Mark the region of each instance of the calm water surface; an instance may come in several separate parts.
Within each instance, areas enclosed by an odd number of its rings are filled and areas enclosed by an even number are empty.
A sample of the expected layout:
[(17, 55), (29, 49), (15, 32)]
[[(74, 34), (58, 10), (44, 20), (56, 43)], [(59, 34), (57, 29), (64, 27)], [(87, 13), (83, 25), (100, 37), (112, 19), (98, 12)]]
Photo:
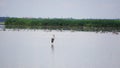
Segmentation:
[[(69, 31), (62, 31), (62, 32), (55, 30), (51, 31), (37, 30), (26, 30), (22, 29), (24, 30), (10, 30), (0, 31), (0, 68), (120, 68), (120, 34), (114, 34), (110, 32), (106, 33), (87, 32), (81, 31), (76, 32), (78, 31), (73, 32)], [(51, 47), (51, 45), (50, 40), (52, 36), (52, 34), (55, 34), (55, 40), (54, 47)]]

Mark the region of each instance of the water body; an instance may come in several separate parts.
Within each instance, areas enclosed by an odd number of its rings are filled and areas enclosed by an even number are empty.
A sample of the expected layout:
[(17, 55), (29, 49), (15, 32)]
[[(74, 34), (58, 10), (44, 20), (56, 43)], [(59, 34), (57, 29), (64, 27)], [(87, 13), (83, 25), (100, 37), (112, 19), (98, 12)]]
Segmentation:
[[(116, 35), (116, 33), (110, 32), (103, 33), (99, 32), (98, 33), (89, 31), (88, 32), (84, 31), (75, 31), (63, 30), (62, 32), (58, 30), (50, 30), (36, 29), (38, 30), (30, 29), (6, 29), (0, 31), (0, 68), (120, 68), (120, 35), (118, 31)], [(55, 35), (55, 41), (52, 47), (51, 44), (51, 38), (54, 33)]]

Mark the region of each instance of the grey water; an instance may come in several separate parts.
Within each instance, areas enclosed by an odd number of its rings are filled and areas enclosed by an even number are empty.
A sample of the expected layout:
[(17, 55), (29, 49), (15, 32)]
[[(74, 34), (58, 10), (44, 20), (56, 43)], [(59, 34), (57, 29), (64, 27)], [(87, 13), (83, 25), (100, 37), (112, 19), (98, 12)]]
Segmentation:
[[(116, 33), (108, 32), (104, 33), (98, 32), (99, 33), (88, 31), (77, 31), (63, 30), (62, 32), (58, 30), (50, 30), (52, 31), (40, 29), (36, 30), (28, 29), (30, 30), (24, 29), (18, 30), (6, 29), (4, 30), (0, 30), (0, 68), (120, 68), (120, 36), (119, 31), (116, 35)], [(51, 38), (54, 33), (55, 35), (55, 40), (53, 46), (51, 46)]]

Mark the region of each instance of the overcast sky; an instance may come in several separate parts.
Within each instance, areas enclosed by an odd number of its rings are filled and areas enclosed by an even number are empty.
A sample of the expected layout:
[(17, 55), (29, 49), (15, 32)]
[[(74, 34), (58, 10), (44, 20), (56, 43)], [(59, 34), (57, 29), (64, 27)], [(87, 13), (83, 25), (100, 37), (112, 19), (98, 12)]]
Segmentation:
[(72, 18), (70, 17), (75, 18), (107, 18), (111, 19), (116, 18), (120, 18), (120, 0), (0, 0), (0, 16), (4, 16), (19, 17), (36, 17), (49, 18), (47, 17), (52, 18)]

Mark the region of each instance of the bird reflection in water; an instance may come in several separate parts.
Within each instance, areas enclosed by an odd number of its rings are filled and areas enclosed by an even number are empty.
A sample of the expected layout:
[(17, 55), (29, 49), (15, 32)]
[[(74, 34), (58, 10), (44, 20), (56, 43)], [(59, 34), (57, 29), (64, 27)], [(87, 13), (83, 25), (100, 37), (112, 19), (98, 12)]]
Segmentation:
[(55, 45), (51, 44), (51, 49), (53, 53), (54, 51), (54, 46)]

